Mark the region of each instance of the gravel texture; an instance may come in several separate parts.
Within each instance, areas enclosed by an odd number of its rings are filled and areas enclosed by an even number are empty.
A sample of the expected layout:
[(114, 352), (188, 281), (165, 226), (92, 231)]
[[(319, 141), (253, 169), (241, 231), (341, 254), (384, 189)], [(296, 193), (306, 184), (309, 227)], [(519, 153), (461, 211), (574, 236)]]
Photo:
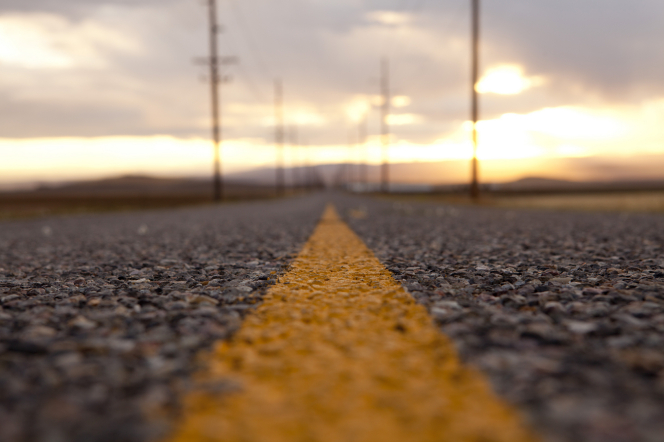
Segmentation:
[(520, 211), (392, 202), (339, 196), (336, 203), (353, 228), (416, 299), (427, 307), (443, 331), (454, 340), (462, 358), (487, 373), (495, 388), (505, 398), (518, 406), (547, 442), (664, 442), (664, 215)]
[(71, 217), (0, 223), (0, 441), (60, 442), (149, 441), (169, 430), (169, 420), (192, 383), (191, 376), (198, 367), (195, 354), (236, 331), (244, 314), (256, 304), (304, 243), (321, 214), (325, 201), (332, 198), (343, 216), (415, 298), (427, 307), (443, 331), (453, 339), (463, 359), (487, 372), (497, 392), (522, 409), (537, 430), (550, 442), (660, 442), (664, 440), (664, 216), (518, 211), (412, 204), (337, 195), (316, 196), (289, 200), (184, 210)]
[(209, 348), (214, 340), (226, 338), (240, 325), (242, 316), (255, 304), (297, 253), (322, 213), (324, 198), (312, 197), (281, 201), (239, 204), (185, 210), (70, 217), (0, 223), (0, 441), (76, 442), (127, 442), (152, 440), (169, 429), (169, 411), (176, 412), (181, 396), (191, 385), (191, 374), (197, 369), (196, 352)]

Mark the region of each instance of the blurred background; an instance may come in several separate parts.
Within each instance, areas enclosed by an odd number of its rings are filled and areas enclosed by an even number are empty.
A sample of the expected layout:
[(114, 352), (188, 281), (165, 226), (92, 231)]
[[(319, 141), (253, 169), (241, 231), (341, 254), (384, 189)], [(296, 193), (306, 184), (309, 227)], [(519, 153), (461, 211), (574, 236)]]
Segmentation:
[[(275, 147), (274, 79), (283, 81), (285, 181), (291, 189), (307, 185), (342, 184), (354, 190), (371, 190), (379, 180), (381, 103), (381, 57), (389, 59), (390, 112), (389, 159), (392, 192), (462, 191), (470, 180), (471, 138), (470, 107), (471, 25), (469, 0), (218, 0), (219, 55), (238, 59), (222, 66), (221, 102), (223, 135), (222, 168), (228, 195), (263, 195), (273, 188), (278, 151)], [(184, 201), (209, 199), (213, 152), (210, 136), (210, 94), (208, 68), (194, 62), (209, 55), (207, 0), (1, 0), (0, 5), (0, 188), (5, 208), (31, 198), (33, 203), (53, 200), (56, 191), (78, 198), (139, 193), (143, 196), (166, 195)], [(661, 191), (664, 187), (664, 3), (657, 0), (484, 0), (481, 5), (480, 123), (478, 152), (480, 181), (485, 192), (572, 191)]]

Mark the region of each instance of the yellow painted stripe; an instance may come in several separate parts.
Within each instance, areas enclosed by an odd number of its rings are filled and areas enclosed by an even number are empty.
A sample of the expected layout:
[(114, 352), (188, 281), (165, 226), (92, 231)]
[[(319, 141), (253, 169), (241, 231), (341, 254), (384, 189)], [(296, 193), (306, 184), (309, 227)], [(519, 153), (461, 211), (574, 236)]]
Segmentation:
[(247, 318), (239, 332), (228, 342), (220, 343), (207, 358), (208, 370), (200, 381), (224, 381), (225, 392), (215, 394), (203, 392), (193, 393), (187, 398), (183, 418), (170, 440), (174, 442), (206, 441), (325, 442), (393, 442), (418, 441), (516, 442), (536, 440), (520, 421), (516, 412), (494, 395), (486, 380), (477, 372), (461, 365), (450, 341), (435, 328), (425, 309), (414, 302), (362, 242), (338, 217), (332, 207), (328, 207), (314, 233), (282, 280), (270, 289), (263, 304)]

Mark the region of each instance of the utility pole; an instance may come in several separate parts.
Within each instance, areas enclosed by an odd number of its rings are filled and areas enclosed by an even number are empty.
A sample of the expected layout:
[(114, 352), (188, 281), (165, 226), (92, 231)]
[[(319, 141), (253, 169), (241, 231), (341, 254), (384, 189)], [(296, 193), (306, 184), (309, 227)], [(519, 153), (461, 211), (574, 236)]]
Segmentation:
[(290, 144), (292, 175), (292, 184), (293, 188), (297, 191), (300, 185), (300, 170), (298, 169), (299, 159), (299, 149), (298, 132), (298, 128), (295, 124), (290, 127), (289, 135), (290, 137)]
[(473, 152), (472, 165), (472, 178), (470, 190), (470, 195), (473, 200), (477, 201), (479, 199), (478, 166), (477, 152), (478, 140), (477, 127), (479, 112), (478, 94), (476, 88), (478, 82), (479, 66), (479, 40), (480, 36), (479, 32), (480, 21), (479, 0), (471, 0), (472, 4), (472, 59), (471, 78), (472, 93), (471, 97), (472, 103), (471, 107), (472, 127)]
[(387, 58), (383, 57), (381, 61), (381, 85), (383, 100), (381, 110), (381, 134), (383, 157), (381, 171), (381, 186), (382, 192), (386, 193), (389, 192), (389, 172), (388, 167), (389, 131), (388, 118), (390, 110), (389, 72), (389, 63)]
[(355, 141), (355, 137), (354, 130), (352, 131), (349, 130), (347, 135), (348, 151), (348, 157), (346, 175), (346, 186), (347, 190), (351, 190), (353, 183), (353, 167), (354, 163), (353, 158), (355, 151), (356, 146)]
[(208, 0), (209, 24), (210, 58), (209, 62), (210, 68), (210, 77), (212, 105), (212, 136), (214, 145), (213, 198), (216, 202), (223, 200), (223, 183), (221, 173), (221, 161), (220, 157), (221, 131), (219, 105), (220, 105), (219, 86), (220, 79), (219, 70), (218, 43), (217, 39), (219, 28), (217, 21), (216, 0)]
[(209, 24), (209, 46), (210, 52), (209, 57), (199, 57), (194, 60), (194, 63), (209, 66), (210, 72), (211, 101), (212, 113), (211, 117), (212, 129), (212, 137), (214, 149), (213, 182), (213, 195), (214, 201), (221, 201), (224, 197), (224, 192), (222, 175), (221, 170), (221, 157), (220, 153), (222, 140), (221, 109), (221, 84), (229, 80), (221, 74), (221, 66), (224, 65), (234, 64), (238, 62), (237, 57), (231, 56), (220, 57), (218, 54), (218, 38), (221, 28), (218, 24), (217, 17), (217, 7), (216, 0), (207, 0)]
[(312, 181), (313, 183), (312, 175), (313, 177), (312, 167), (310, 163), (310, 146), (308, 142), (304, 142), (303, 147), (305, 150), (305, 161), (304, 168), (305, 166), (304, 175), (304, 187), (306, 191), (310, 191), (312, 187)]
[(279, 197), (285, 194), (284, 170), (284, 132), (283, 109), (283, 87), (281, 79), (275, 79), (275, 143), (277, 151), (276, 178), (276, 192)]
[(368, 128), (368, 117), (369, 112), (367, 112), (362, 119), (358, 122), (358, 142), (359, 146), (363, 149), (362, 154), (362, 160), (359, 179), (363, 186), (365, 191), (367, 191), (368, 185), (368, 167), (367, 148), (366, 143)]

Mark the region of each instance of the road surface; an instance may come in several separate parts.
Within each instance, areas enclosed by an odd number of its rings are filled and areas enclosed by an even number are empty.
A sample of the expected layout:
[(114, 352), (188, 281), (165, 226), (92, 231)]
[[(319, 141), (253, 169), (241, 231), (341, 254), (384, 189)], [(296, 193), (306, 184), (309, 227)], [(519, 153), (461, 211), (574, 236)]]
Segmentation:
[[(79, 216), (0, 223), (0, 440), (35, 441), (140, 441), (167, 439), (176, 432), (188, 397), (201, 385), (196, 379), (209, 362), (201, 355), (235, 334), (272, 286), (288, 279), (289, 266), (313, 231), (327, 203), (333, 203), (337, 211), (399, 283), (427, 311), (436, 327), (450, 339), (461, 362), (485, 375), (498, 395), (542, 441), (662, 441), (664, 430), (664, 216), (524, 211), (418, 204), (328, 193), (279, 201), (232, 204), (216, 207), (133, 213)], [(209, 383), (207, 395), (234, 394), (222, 384)]]

